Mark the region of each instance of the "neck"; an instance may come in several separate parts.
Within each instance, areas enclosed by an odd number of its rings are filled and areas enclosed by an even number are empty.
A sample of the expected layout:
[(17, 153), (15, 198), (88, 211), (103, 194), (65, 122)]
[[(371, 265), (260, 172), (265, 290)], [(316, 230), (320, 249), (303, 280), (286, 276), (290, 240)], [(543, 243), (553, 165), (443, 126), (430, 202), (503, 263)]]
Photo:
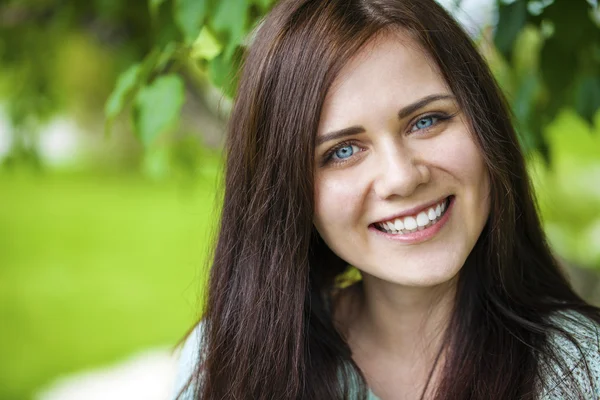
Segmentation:
[(414, 360), (418, 358), (434, 359), (438, 354), (454, 303), (456, 279), (433, 287), (407, 287), (387, 282), (365, 274), (363, 278), (363, 289), (359, 294), (359, 312), (356, 319), (357, 324), (353, 324), (358, 337), (367, 338), (369, 342), (376, 343), (379, 350), (406, 360)]

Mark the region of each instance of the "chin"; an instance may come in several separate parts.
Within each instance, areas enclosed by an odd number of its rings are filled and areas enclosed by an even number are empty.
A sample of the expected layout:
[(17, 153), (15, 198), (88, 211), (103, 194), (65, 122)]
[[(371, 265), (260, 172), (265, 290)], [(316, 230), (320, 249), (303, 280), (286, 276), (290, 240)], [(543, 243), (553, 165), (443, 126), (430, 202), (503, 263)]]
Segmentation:
[[(398, 266), (398, 270), (389, 272), (381, 271), (373, 275), (363, 270), (363, 277), (371, 275), (378, 280), (387, 282), (401, 286), (419, 288), (433, 287), (443, 285), (454, 281), (461, 269), (461, 265), (457, 266), (451, 266), (445, 265), (438, 268), (423, 268), (422, 262), (419, 266), (407, 270), (406, 266), (402, 267)], [(400, 269), (401, 273), (397, 273)]]

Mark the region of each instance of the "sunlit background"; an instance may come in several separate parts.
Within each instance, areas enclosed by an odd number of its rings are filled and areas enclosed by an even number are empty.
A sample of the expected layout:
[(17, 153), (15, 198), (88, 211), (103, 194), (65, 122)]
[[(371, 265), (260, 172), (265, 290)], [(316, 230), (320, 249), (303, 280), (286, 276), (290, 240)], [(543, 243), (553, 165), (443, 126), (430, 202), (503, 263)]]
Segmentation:
[[(240, 55), (250, 40), (247, 36), (274, 0), (154, 0), (130, 2), (119, 0), (72, 1), (50, 0), (5, 0), (0, 3), (0, 399), (72, 400), (77, 399), (168, 399), (171, 392), (176, 354), (171, 351), (200, 315), (203, 288), (218, 211), (222, 144)], [(440, 0), (460, 21), (478, 43), (508, 97), (535, 182), (545, 227), (554, 250), (564, 263), (580, 293), (600, 305), (600, 288), (595, 270), (600, 269), (600, 13), (597, 0), (541, 1)]]

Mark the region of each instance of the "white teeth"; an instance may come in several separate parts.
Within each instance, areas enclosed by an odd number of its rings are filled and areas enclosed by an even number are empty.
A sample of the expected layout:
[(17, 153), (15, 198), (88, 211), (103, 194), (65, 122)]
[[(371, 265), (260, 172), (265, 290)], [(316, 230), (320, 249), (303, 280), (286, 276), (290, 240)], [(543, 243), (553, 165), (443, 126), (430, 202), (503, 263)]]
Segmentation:
[(414, 218), (410, 216), (404, 219), (404, 223), (405, 229), (409, 230), (413, 230), (417, 228), (418, 226), (417, 220)]
[(423, 227), (425, 226), (429, 223), (429, 219), (426, 213), (424, 212), (420, 212), (417, 216), (416, 222), (419, 227)]
[(404, 224), (401, 219), (397, 219), (395, 222), (395, 226), (396, 230), (400, 231), (404, 229)]
[(381, 222), (377, 224), (380, 229), (392, 234), (400, 234), (400, 235), (414, 232), (425, 229), (430, 226), (435, 224), (446, 210), (446, 200), (445, 200), (434, 207), (431, 207), (425, 211), (421, 212), (415, 216), (410, 216), (403, 218), (398, 218), (392, 221)]
[(437, 217), (435, 210), (432, 208), (431, 207), (428, 211), (427, 215), (429, 220), (432, 221), (434, 221)]

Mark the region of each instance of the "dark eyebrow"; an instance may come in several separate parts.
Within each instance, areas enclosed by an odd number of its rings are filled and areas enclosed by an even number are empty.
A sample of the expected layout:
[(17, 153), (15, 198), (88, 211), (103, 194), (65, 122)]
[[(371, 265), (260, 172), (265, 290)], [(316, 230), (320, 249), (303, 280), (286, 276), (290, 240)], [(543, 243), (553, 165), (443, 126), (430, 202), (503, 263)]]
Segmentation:
[(426, 97), (402, 108), (398, 113), (399, 118), (403, 119), (407, 117), (416, 111), (435, 101), (449, 99), (455, 99), (454, 96), (447, 94), (437, 94), (433, 95), (427, 96)]
[(330, 132), (326, 134), (316, 137), (316, 146), (318, 146), (325, 142), (344, 137), (354, 135), (359, 133), (363, 133), (365, 131), (363, 127), (359, 126), (354, 126), (346, 128), (336, 131)]
[[(398, 116), (400, 119), (404, 119), (416, 111), (435, 101), (449, 99), (455, 99), (454, 96), (447, 94), (436, 94), (427, 96), (415, 102), (404, 107), (398, 112)], [(325, 142), (344, 137), (353, 135), (364, 132), (366, 130), (361, 126), (352, 126), (341, 130), (333, 131), (317, 137), (315, 146), (319, 146)]]

